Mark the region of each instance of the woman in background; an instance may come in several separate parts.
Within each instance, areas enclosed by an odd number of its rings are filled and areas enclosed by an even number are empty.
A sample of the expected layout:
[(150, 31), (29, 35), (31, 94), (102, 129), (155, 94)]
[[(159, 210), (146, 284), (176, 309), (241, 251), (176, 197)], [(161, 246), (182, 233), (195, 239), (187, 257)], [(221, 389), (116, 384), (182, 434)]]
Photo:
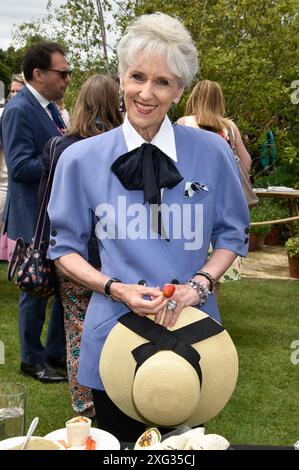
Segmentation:
[(14, 74), (12, 77), (10, 86), (10, 90), (7, 100), (8, 98), (8, 100), (14, 96), (22, 89), (25, 84), (25, 82), (24, 78), (22, 74)]
[[(185, 109), (185, 116), (181, 118), (176, 122), (179, 124), (199, 128), (216, 133), (222, 136), (232, 148), (236, 154), (243, 163), (246, 169), (250, 172), (251, 162), (251, 158), (243, 142), (239, 129), (233, 121), (225, 116), (225, 99), (221, 87), (217, 82), (208, 80), (202, 80), (197, 83), (193, 89), (187, 101)], [(218, 282), (223, 282), (241, 279), (240, 271), (241, 269), (241, 258), (238, 256), (230, 267), (222, 276)], [(217, 282), (216, 291), (219, 294), (219, 285)]]
[[(58, 143), (54, 155), (54, 163), (55, 167), (63, 151), (72, 144), (86, 138), (101, 134), (116, 127), (122, 123), (122, 119), (119, 109), (119, 97), (118, 86), (115, 80), (109, 76), (99, 75), (93, 75), (83, 84), (76, 102), (70, 127)], [(85, 316), (92, 292), (91, 290), (72, 280), (57, 270), (58, 285), (64, 310), (64, 322), (66, 337), (67, 363), (68, 376), (71, 394), (72, 406), (76, 413), (89, 417), (93, 417), (95, 413), (91, 391), (86, 387), (79, 384), (77, 379), (78, 365), (81, 337)], [(99, 271), (100, 267), (100, 260), (98, 252), (98, 245), (93, 228), (88, 245), (88, 262)], [(51, 140), (45, 146), (43, 157), (43, 172), (39, 192), (39, 201), (40, 203), (46, 187), (50, 166), (49, 152)], [(46, 230), (45, 239), (49, 239), (49, 224)]]
[(70, 118), (68, 110), (65, 107), (63, 98), (55, 101), (58, 108), (67, 129), (70, 125)]
[[(3, 229), (3, 223), (4, 209), (6, 201), (8, 185), (8, 174), (2, 147), (0, 142), (0, 260), (10, 261), (9, 260), (15, 246), (15, 241), (8, 238), (6, 233), (2, 233)], [(18, 92), (22, 89), (25, 84), (24, 77), (20, 74), (13, 74), (11, 81), (9, 94), (7, 100), (8, 100), (17, 95)], [(4, 108), (0, 108), (0, 118), (1, 118)]]
[(179, 124), (200, 128), (220, 134), (231, 146), (234, 142), (230, 142), (230, 134), (235, 140), (235, 151), (239, 158), (244, 164), (247, 170), (250, 171), (251, 163), (251, 158), (243, 142), (239, 129), (233, 121), (225, 116), (225, 99), (221, 87), (217, 82), (208, 80), (202, 80), (197, 83), (193, 89), (187, 101), (185, 111), (185, 116), (181, 118), (176, 122)]

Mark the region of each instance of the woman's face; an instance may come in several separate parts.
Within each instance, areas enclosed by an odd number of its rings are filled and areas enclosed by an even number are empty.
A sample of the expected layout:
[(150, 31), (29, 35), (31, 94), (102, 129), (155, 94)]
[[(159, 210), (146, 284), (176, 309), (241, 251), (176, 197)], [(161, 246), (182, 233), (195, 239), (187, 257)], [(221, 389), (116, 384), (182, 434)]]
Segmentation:
[(146, 140), (150, 141), (158, 131), (163, 120), (170, 106), (173, 102), (178, 103), (184, 89), (179, 87), (177, 79), (175, 75), (171, 73), (163, 56), (157, 54), (146, 57), (144, 53), (140, 52), (134, 65), (129, 67), (120, 79), (121, 88), (124, 92), (124, 98), (129, 121), (140, 135)]

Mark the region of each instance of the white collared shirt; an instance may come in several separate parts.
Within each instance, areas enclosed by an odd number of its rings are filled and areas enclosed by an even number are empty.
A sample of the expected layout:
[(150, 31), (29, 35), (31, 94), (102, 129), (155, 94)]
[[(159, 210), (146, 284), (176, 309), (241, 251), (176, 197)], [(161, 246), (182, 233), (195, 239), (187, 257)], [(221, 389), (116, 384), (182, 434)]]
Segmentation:
[[(177, 157), (175, 141), (173, 127), (167, 115), (166, 115), (161, 125), (159, 130), (150, 143), (156, 146), (167, 155), (174, 161), (177, 162)], [(143, 143), (147, 142), (135, 129), (131, 124), (126, 114), (123, 125), (123, 131), (126, 143), (129, 151), (141, 146)]]
[(34, 96), (43, 108), (46, 108), (47, 106), (50, 102), (39, 93), (33, 86), (26, 82), (26, 86), (29, 90)]
[(33, 86), (26, 82), (26, 86), (29, 90), (34, 96), (40, 104), (45, 110), (51, 119), (53, 120), (52, 116), (50, 112), (47, 107), (50, 102), (37, 91)]

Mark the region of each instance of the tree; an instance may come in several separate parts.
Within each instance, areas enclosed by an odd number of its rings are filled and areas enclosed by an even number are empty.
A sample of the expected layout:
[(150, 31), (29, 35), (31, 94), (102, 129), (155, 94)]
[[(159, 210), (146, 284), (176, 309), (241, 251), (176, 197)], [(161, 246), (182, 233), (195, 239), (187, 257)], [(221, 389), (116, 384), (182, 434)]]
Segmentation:
[[(250, 132), (255, 137), (251, 142), (250, 150), (253, 154), (257, 153), (266, 129), (270, 126), (274, 129), (280, 162), (288, 164), (294, 170), (298, 171), (297, 183), (299, 184), (299, 162), (298, 107), (291, 100), (293, 82), (299, 78), (298, 57), (298, 39), (299, 21), (297, 0), (262, 0), (256, 3), (249, 0), (183, 0), (176, 2), (165, 0), (140, 0), (136, 2), (123, 2), (122, 11), (129, 11), (131, 16), (159, 11), (180, 17), (192, 35), (198, 49), (200, 68), (197, 80), (206, 78), (219, 82), (222, 87), (226, 98), (227, 112), (238, 124), (243, 132)], [(182, 114), (187, 92), (177, 109), (177, 117)]]
[(57, 8), (53, 9), (52, 0), (48, 0), (47, 7), (48, 13), (46, 17), (37, 21), (24, 23), (20, 25), (15, 29), (14, 36), (14, 43), (22, 47), (34, 33), (50, 40), (58, 41), (67, 45), (73, 66), (83, 69), (93, 68), (97, 65), (107, 70), (109, 69), (109, 60), (107, 52), (106, 33), (106, 28), (103, 10), (110, 9), (110, 3), (106, 0), (69, 0)]
[(9, 86), (11, 82), (12, 75), (16, 73), (21, 73), (21, 64), (22, 58), (24, 51), (23, 49), (16, 49), (11, 46), (6, 50), (0, 49), (0, 81), (3, 81), (5, 88), (5, 96), (7, 96), (9, 91)]
[[(177, 2), (166, 0), (126, 0), (122, 1), (96, 0), (70, 0), (53, 11), (51, 0), (48, 3), (49, 16), (38, 23), (24, 24), (18, 28), (15, 38), (21, 46), (34, 34), (39, 34), (46, 38), (61, 41), (68, 45), (70, 60), (74, 73), (73, 83), (68, 94), (67, 102), (72, 103), (77, 92), (84, 79), (96, 72), (115, 72), (116, 68), (115, 54), (111, 54), (106, 38), (106, 31), (114, 29), (121, 36), (129, 21), (137, 15), (159, 11), (180, 17), (191, 33), (198, 49), (200, 70), (196, 80), (206, 78), (220, 82), (226, 98), (227, 112), (237, 123), (243, 133), (250, 133), (253, 137), (250, 143), (250, 150), (253, 155), (257, 154), (266, 130), (271, 126), (275, 133), (279, 158), (281, 163), (287, 163), (295, 174), (299, 185), (299, 134), (295, 131), (298, 127), (298, 104), (290, 98), (294, 94), (293, 83), (299, 79), (298, 56), (298, 35), (299, 25), (297, 0), (262, 0), (255, 2), (248, 0), (181, 0)], [(183, 114), (185, 101), (188, 95), (187, 90), (180, 104), (171, 112), (174, 119)], [(113, 12), (114, 24), (105, 23), (105, 12)]]
[(33, 35), (39, 34), (45, 40), (56, 41), (66, 46), (68, 53), (69, 62), (73, 71), (73, 78), (72, 83), (67, 93), (66, 102), (69, 107), (72, 107), (80, 87), (85, 80), (87, 78), (94, 73), (109, 73), (113, 72), (115, 66), (113, 60), (110, 62), (107, 50), (109, 47), (106, 40), (106, 28), (104, 12), (109, 10), (111, 7), (109, 0), (69, 0), (64, 4), (57, 8), (53, 8), (52, 0), (49, 0), (47, 6), (48, 13), (46, 17), (37, 21), (24, 23), (18, 26), (15, 31), (13, 41), (17, 46), (22, 47), (31, 39)]

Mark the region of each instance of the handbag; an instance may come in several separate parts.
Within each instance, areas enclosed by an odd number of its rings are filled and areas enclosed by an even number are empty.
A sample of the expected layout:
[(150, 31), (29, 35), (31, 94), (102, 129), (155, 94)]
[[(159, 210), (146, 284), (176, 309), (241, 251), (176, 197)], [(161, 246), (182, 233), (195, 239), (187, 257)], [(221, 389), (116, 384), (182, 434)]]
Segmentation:
[(56, 137), (52, 139), (50, 146), (50, 169), (46, 186), (38, 216), (35, 233), (31, 243), (27, 246), (22, 238), (18, 238), (8, 267), (8, 272), (7, 276), (9, 281), (13, 281), (15, 273), (17, 272), (15, 282), (21, 290), (35, 297), (41, 298), (53, 295), (55, 291), (56, 283), (53, 265), (52, 261), (47, 256), (49, 241), (42, 239), (47, 215), (47, 206), (49, 201), (54, 173), (54, 157), (57, 144), (61, 137)]
[(228, 133), (231, 147), (234, 153), (236, 160), (238, 164), (241, 182), (247, 203), (249, 208), (253, 207), (257, 205), (259, 201), (259, 199), (253, 190), (250, 177), (250, 174), (238, 156), (236, 150), (235, 136), (232, 128), (230, 126), (228, 129)]

